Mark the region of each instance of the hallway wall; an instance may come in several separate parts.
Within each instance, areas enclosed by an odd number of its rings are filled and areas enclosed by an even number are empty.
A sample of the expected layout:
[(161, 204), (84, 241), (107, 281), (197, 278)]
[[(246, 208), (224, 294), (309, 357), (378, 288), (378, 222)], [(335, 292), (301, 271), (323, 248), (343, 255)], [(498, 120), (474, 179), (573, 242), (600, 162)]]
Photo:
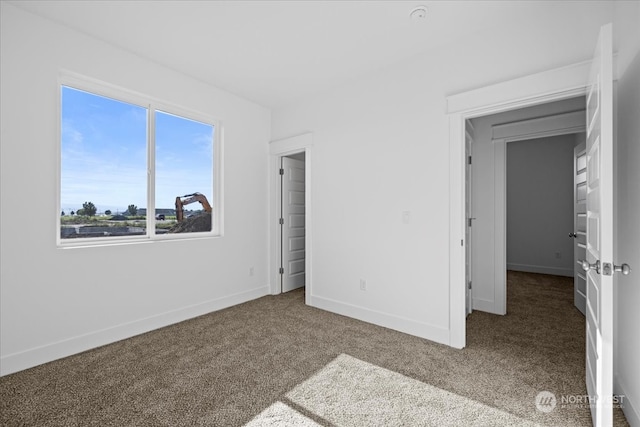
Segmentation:
[(567, 235), (573, 231), (573, 151), (575, 143), (575, 134), (507, 143), (507, 195), (507, 269), (573, 277), (574, 269), (573, 251), (574, 243)]

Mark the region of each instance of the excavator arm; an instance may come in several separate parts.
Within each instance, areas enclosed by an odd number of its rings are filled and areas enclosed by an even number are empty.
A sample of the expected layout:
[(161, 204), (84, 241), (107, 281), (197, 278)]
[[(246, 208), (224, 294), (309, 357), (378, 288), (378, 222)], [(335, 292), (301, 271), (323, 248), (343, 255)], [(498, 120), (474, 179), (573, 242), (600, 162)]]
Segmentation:
[(184, 219), (184, 206), (195, 202), (199, 202), (202, 206), (205, 212), (211, 213), (212, 209), (206, 197), (202, 194), (197, 192), (192, 194), (188, 194), (181, 197), (180, 196), (176, 197), (175, 205), (176, 209), (176, 219), (179, 223)]

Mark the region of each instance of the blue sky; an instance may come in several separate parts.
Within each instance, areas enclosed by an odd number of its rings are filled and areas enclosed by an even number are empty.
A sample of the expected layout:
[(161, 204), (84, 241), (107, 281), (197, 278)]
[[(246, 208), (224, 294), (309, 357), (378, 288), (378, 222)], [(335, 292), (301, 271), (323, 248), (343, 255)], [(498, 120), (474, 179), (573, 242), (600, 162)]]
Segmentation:
[[(80, 209), (85, 201), (92, 201), (101, 213), (108, 209), (114, 212), (126, 210), (128, 205), (132, 204), (145, 209), (147, 201), (147, 109), (63, 86), (62, 92), (61, 143), (61, 209), (67, 213)], [(213, 126), (158, 111), (156, 115), (156, 139), (155, 143), (156, 169), (156, 208), (174, 208), (175, 197), (196, 192), (204, 193), (212, 203)], [(200, 205), (196, 202), (185, 209), (200, 209)]]

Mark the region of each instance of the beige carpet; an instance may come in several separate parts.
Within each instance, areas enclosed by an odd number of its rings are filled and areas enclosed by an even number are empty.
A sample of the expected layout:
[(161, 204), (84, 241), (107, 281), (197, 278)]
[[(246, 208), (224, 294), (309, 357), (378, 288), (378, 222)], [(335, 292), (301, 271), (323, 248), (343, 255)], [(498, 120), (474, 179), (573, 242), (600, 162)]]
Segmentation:
[[(319, 425), (326, 426), (391, 425), (456, 425), (457, 420), (475, 419), (472, 425), (508, 425), (591, 426), (588, 406), (576, 404), (561, 405), (562, 396), (584, 396), (584, 317), (573, 307), (571, 279), (549, 276), (510, 272), (508, 276), (508, 316), (497, 316), (475, 311), (467, 320), (467, 348), (459, 350), (305, 306), (303, 290), (266, 297), (18, 373), (0, 378), (0, 426), (166, 426)], [(542, 391), (552, 392), (559, 402), (554, 409), (546, 413), (536, 408), (536, 397)], [(620, 409), (616, 411), (615, 425), (626, 425)]]
[[(536, 426), (537, 424), (511, 414), (377, 366), (343, 354), (335, 359), (308, 380), (299, 385), (248, 423), (246, 427), (273, 426), (318, 426), (327, 425), (360, 427), (379, 426), (438, 426), (445, 427), (468, 426), (488, 426), (493, 425), (521, 427)], [(322, 421), (317, 423), (303, 413)]]

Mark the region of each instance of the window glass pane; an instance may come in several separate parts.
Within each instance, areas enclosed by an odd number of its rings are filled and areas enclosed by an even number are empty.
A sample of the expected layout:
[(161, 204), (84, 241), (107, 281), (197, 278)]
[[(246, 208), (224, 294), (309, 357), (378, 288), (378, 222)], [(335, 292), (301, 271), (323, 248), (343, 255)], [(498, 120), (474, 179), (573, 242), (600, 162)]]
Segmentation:
[(146, 233), (147, 173), (147, 109), (139, 106), (96, 95), (62, 85), (61, 91), (61, 185), (60, 189), (61, 223), (61, 239), (93, 237), (140, 235)]
[(212, 230), (212, 211), (214, 198), (213, 189), (213, 180), (214, 126), (164, 112), (155, 111), (155, 162), (156, 168), (155, 183), (156, 233), (175, 233), (208, 232)]

